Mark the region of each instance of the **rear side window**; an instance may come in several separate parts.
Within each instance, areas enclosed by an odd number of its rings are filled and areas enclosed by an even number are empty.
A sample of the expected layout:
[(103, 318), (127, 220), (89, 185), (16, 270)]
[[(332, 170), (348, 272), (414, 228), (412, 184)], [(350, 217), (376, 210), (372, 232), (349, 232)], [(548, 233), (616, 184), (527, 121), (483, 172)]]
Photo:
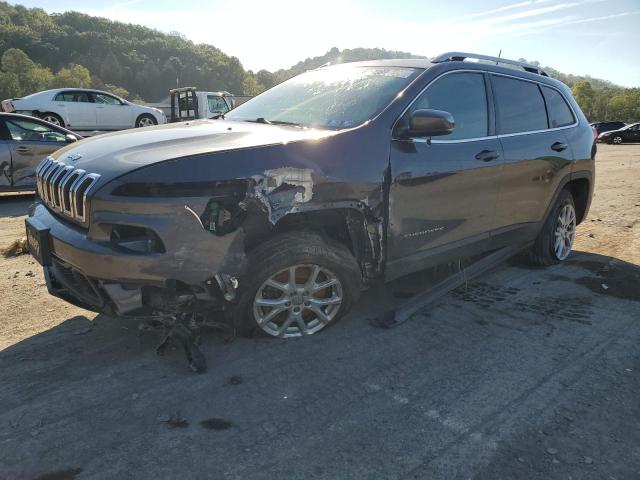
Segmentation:
[(545, 104), (539, 88), (537, 84), (530, 82), (494, 75), (492, 79), (496, 104), (496, 108), (498, 128), (498, 133), (503, 134), (518, 133), (543, 130), (548, 128)]
[(541, 88), (546, 102), (549, 118), (549, 124), (551, 128), (561, 127), (573, 124), (575, 120), (572, 112), (566, 101), (560, 93), (554, 89), (542, 86)]
[(488, 120), (487, 99), (483, 73), (456, 73), (443, 76), (425, 90), (412, 105), (411, 112), (420, 109), (433, 109), (447, 111), (454, 117), (455, 127), (452, 133), (441, 138), (445, 140), (465, 139), (486, 137), (488, 133)]
[(81, 102), (86, 103), (90, 102), (89, 94), (86, 92), (80, 92), (69, 91), (63, 92), (57, 94), (54, 101), (73, 102)]

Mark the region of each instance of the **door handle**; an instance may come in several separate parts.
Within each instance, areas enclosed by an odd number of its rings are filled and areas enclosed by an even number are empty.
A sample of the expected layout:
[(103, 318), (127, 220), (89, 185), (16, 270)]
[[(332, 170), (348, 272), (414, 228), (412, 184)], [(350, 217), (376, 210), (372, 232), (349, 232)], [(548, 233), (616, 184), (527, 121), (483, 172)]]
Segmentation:
[(498, 151), (492, 150), (483, 150), (475, 155), (475, 158), (480, 161), (488, 162), (497, 159), (500, 155)]
[(565, 143), (561, 142), (555, 142), (555, 143), (551, 145), (551, 149), (557, 152), (561, 152), (567, 149), (568, 147), (569, 146)]
[(16, 150), (17, 153), (28, 153), (32, 150), (28, 147), (20, 146), (21, 147), (17, 147)]

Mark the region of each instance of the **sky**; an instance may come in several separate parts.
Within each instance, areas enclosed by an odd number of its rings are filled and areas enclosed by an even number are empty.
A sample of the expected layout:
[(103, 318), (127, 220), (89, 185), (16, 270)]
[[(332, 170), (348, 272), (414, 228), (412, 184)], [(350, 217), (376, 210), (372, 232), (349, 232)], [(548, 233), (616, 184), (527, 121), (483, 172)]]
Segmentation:
[(492, 0), (484, 1), (462, 0), (438, 1), (422, 0), (325, 0), (314, 2), (299, 0), (226, 1), (216, 0), (191, 0), (182, 2), (166, 0), (22, 0), (10, 2), (30, 7), (39, 7), (51, 13), (73, 10), (120, 21), (140, 24), (166, 32), (177, 31), (196, 43), (208, 43), (228, 54), (239, 58), (245, 68), (254, 70), (287, 68), (306, 58), (321, 55), (331, 48), (376, 47), (430, 56), (449, 51), (459, 51), (495, 55), (501, 50), (504, 58), (535, 60), (563, 72), (602, 78), (627, 87), (640, 87), (640, 0)]

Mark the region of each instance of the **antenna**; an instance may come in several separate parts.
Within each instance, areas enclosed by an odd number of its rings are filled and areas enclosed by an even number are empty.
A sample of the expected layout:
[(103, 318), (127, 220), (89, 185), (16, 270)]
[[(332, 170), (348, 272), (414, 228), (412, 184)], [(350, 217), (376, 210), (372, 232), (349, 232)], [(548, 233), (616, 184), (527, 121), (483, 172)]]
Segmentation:
[[(500, 48), (499, 53), (497, 58), (499, 59), (501, 58), (502, 48), (501, 50)], [(496, 65), (498, 65), (498, 63), (500, 62), (496, 61)]]

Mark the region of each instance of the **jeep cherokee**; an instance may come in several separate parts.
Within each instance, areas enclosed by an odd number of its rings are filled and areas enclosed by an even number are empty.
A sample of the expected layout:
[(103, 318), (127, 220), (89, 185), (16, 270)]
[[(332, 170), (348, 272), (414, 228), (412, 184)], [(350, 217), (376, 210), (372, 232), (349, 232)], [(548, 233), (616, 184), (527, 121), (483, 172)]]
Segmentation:
[(532, 261), (545, 266), (565, 260), (571, 251), (576, 226), (586, 217), (593, 191), (595, 146), (592, 130), (568, 88), (536, 66), (508, 60), (455, 52), (428, 59), (370, 61), (322, 67), (285, 81), (217, 119), (192, 121), (104, 135), (72, 144), (47, 157), (36, 170), (39, 196), (26, 221), (30, 250), (44, 267), (49, 293), (91, 310), (133, 316), (175, 311), (185, 297), (209, 310), (225, 311), (243, 333), (261, 332), (282, 338), (318, 332), (344, 315), (367, 283), (389, 280), (442, 263), (515, 246), (529, 250)]

